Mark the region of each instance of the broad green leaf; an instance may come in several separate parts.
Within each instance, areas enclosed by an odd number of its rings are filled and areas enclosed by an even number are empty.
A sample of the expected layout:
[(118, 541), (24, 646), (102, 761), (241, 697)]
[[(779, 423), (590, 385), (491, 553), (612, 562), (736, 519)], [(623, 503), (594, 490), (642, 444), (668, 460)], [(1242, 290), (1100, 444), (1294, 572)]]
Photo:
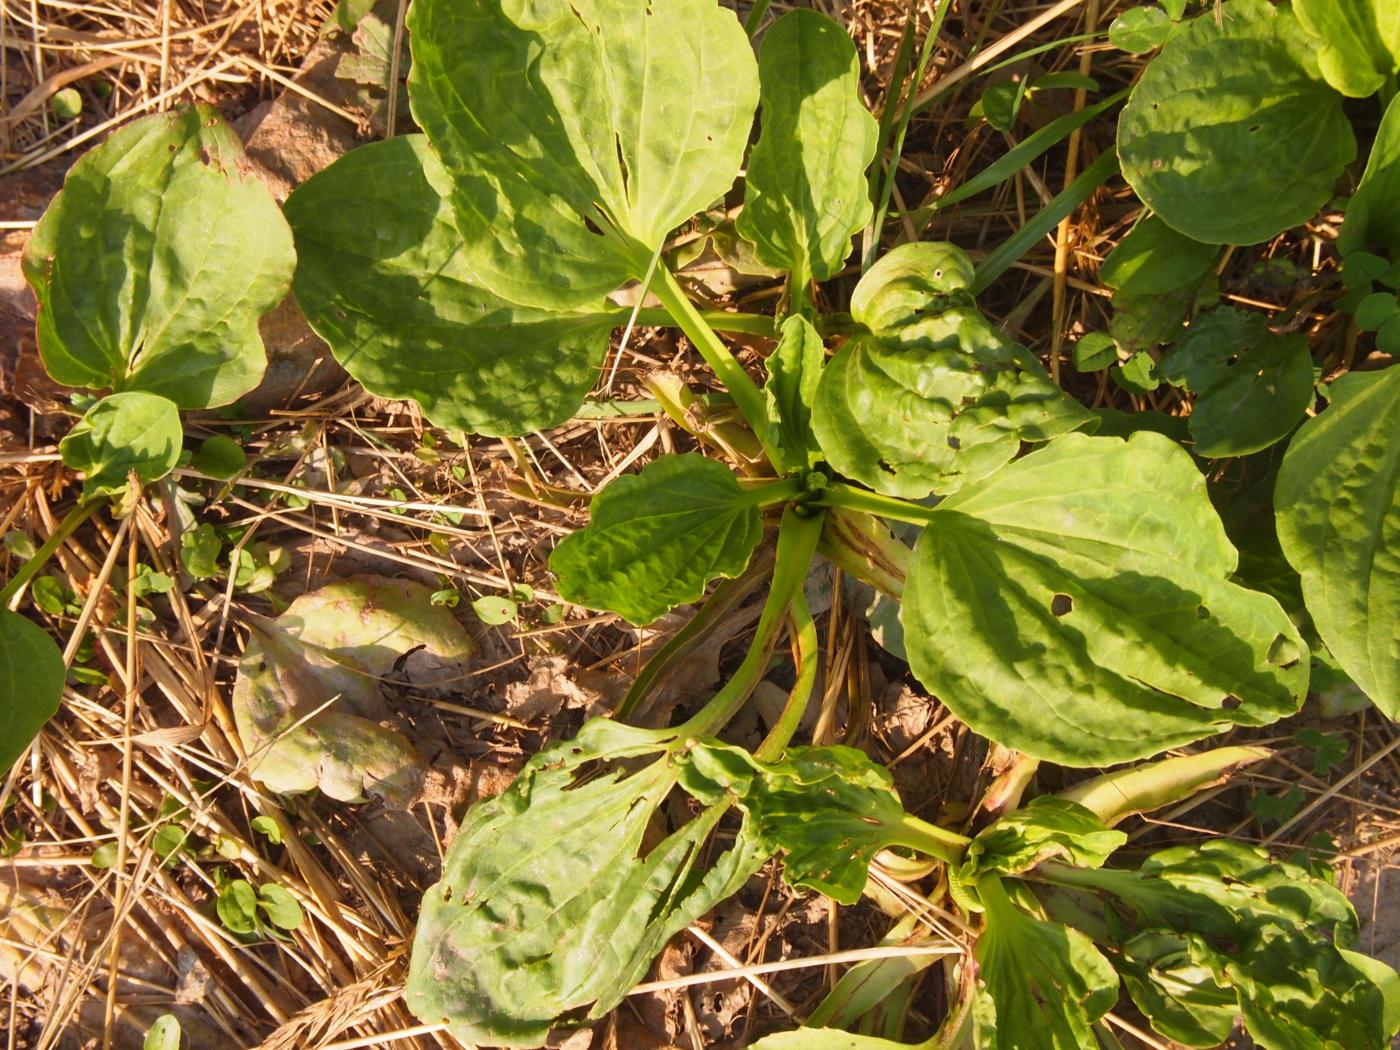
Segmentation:
[(510, 0), (424, 0), (413, 5), (408, 22), (413, 60), (409, 83), (413, 112), (451, 176), (450, 198), (463, 241), (463, 266), (476, 283), (514, 303), (559, 309), (590, 305), (631, 277), (641, 277), (669, 232), (725, 194), (739, 171), (758, 99), (757, 64), (736, 15), (710, 0), (672, 0), (659, 12), (646, 0), (542, 0), (524, 5)]
[(783, 463), (775, 465), (785, 471), (805, 471), (821, 461), (821, 451), (811, 431), (811, 412), (825, 359), (822, 340), (810, 321), (799, 315), (792, 315), (783, 323), (779, 343), (767, 361), (769, 379), (764, 389), (770, 416), (770, 425), (775, 426)]
[[(1110, 899), (1109, 940), (1124, 939), (1129, 956), (1129, 989), (1144, 1012), (1185, 1026), (1184, 1009), (1208, 1031), (1225, 994), (1232, 995), (1254, 1041), (1267, 1050), (1379, 1050), (1388, 1046), (1397, 1018), (1385, 999), (1396, 978), (1378, 963), (1357, 967), (1341, 951), (1356, 938), (1356, 916), (1348, 900), (1336, 887), (1294, 864), (1271, 859), (1265, 851), (1218, 838), (1197, 846), (1174, 847), (1151, 855), (1136, 872), (1106, 869), (1049, 871), (1051, 881), (1106, 894)], [(1165, 980), (1149, 970), (1167, 962)], [(1148, 940), (1145, 935), (1156, 932), (1176, 939)]]
[[(625, 773), (614, 760), (670, 752), (676, 747), (673, 736), (596, 719), (584, 725), (577, 739), (552, 745), (531, 759), (505, 794), (472, 807), (444, 859), (442, 880), (426, 893), (414, 940), (406, 993), (408, 1007), (424, 1021), (447, 1022), (454, 1037), (467, 1044), (539, 1047), (562, 1014), (588, 1006), (590, 1019), (606, 1015), (642, 977), (669, 938), (740, 887), (768, 856), (744, 822), (729, 848), (701, 860), (706, 837), (729, 806), (727, 798), (661, 839), (646, 836), (657, 810), (676, 781), (676, 768), (664, 757)], [(583, 769), (613, 762), (583, 779)]]
[(1204, 479), (1186, 452), (1162, 435), (1142, 431), (1127, 441), (1069, 434), (939, 503), (916, 546), (901, 613), (911, 668), (922, 683), (973, 730), (1009, 747), (1070, 766), (1104, 765), (1142, 757), (1240, 725), (1265, 725), (1297, 710), (1307, 685), (1306, 647), (1277, 601), (1228, 582), (1238, 559), (1207, 497)]
[(1318, 62), (1322, 75), (1331, 86), (1345, 95), (1359, 98), (1371, 95), (1382, 87), (1387, 77), (1400, 68), (1400, 4), (1393, 0), (1294, 0), (1293, 7), (1301, 24), (1321, 41)]
[(241, 659), (233, 695), (234, 716), (253, 776), (274, 792), (295, 793), (318, 789), (340, 801), (359, 801), (372, 793), (400, 806), (410, 800), (421, 780), (424, 764), (404, 735), (383, 725), (392, 712), (378, 685), (381, 678), (397, 671), (419, 690), (463, 682), (475, 644), (447, 610), (431, 605), (429, 588), (410, 581), (368, 576), (334, 583), (298, 597), (277, 620), (249, 619), (251, 636)]
[(1313, 365), (1306, 338), (1300, 333), (1276, 334), (1269, 331), (1263, 316), (1225, 308), (1199, 316), (1176, 345), (1161, 359), (1160, 370), (1167, 380), (1184, 386), (1196, 395), (1188, 422), (1197, 455), (1213, 458), (1245, 455), (1262, 450), (1283, 438), (1301, 420), (1314, 398)]
[(169, 398), (184, 409), (229, 404), (258, 384), (267, 363), (256, 321), (284, 297), (296, 262), (289, 229), (267, 187), (251, 171), (236, 135), (212, 107), (201, 105), (134, 121), (78, 160), (32, 235), (23, 258), (24, 273), (39, 302), (38, 341), (47, 371), (59, 382), (77, 386), (149, 391)]
[(851, 312), (853, 319), (873, 332), (881, 333), (910, 324), (953, 305), (970, 306), (972, 301), (969, 290), (974, 278), (973, 262), (960, 248), (948, 242), (912, 242), (897, 246), (881, 256), (859, 280), (851, 296)]
[(1400, 368), (1393, 367), (1377, 372), (1351, 372), (1331, 384), (1332, 404), (1298, 430), (1285, 453), (1274, 495), (1279, 539), (1288, 562), (1301, 574), (1304, 601), (1320, 636), (1349, 676), (1389, 717), (1400, 718), (1400, 443), (1397, 439), (1397, 422), (1400, 418)]
[(982, 899), (985, 906), (985, 926), (973, 948), (978, 965), (978, 1008), (974, 1008), (976, 1046), (990, 1050), (1081, 1050), (1095, 1045), (1091, 1026), (1116, 1003), (1119, 981), (1117, 973), (1086, 935), (1068, 926), (1032, 918), (1013, 904), (999, 878), (989, 877), (982, 882)]
[(150, 483), (164, 477), (177, 465), (182, 448), (183, 430), (177, 405), (165, 397), (140, 391), (110, 394), (96, 403), (60, 442), (60, 452), (65, 465), (84, 474), (83, 492), (86, 498), (121, 494), (127, 490), (129, 473), (134, 472), (141, 483)]
[[(1185, 322), (1197, 297), (1196, 288), (1184, 287), (1168, 292), (1136, 295), (1117, 291), (1112, 298), (1114, 311), (1109, 324), (1108, 333), (1114, 340), (1121, 354), (1128, 357), (1114, 374), (1127, 370), (1129, 382), (1121, 385), (1134, 392), (1151, 392), (1160, 382), (1151, 357), (1143, 351), (1173, 342), (1183, 334)], [(1141, 358), (1141, 373), (1136, 373), (1127, 365), (1136, 358)]]
[(300, 251), (293, 291), (315, 330), (329, 343), (338, 361), (365, 387), (379, 396), (413, 398), (439, 426), (495, 435), (517, 435), (559, 424), (574, 412), (595, 380), (620, 312), (597, 297), (565, 313), (515, 306), (474, 284), (467, 248), (446, 198), (449, 181), (423, 136), (405, 136), (357, 148), (300, 186), (287, 201), (286, 210)]
[(859, 96), (860, 66), (856, 50), (844, 28), (815, 10), (792, 10), (765, 31), (759, 51), (761, 98), (761, 133), (747, 164), (745, 205), (736, 222), (740, 233), (756, 245), (760, 260), (790, 272), (795, 286), (835, 276), (851, 252), (851, 236), (865, 226), (872, 212), (864, 175), (876, 150), (878, 126)]
[(635, 624), (649, 624), (674, 606), (699, 600), (710, 579), (739, 576), (762, 535), (758, 495), (743, 490), (729, 469), (696, 453), (659, 458), (637, 475), (618, 477), (592, 500), (590, 524), (561, 542), (549, 559), (563, 598), (582, 606), (616, 612)]
[(1255, 244), (1307, 220), (1330, 198), (1334, 180), (1355, 155), (1355, 140), (1341, 108), (1342, 97), (1321, 81), (1313, 41), (1287, 6), (1276, 8), (1264, 0), (1228, 0), (1220, 10), (1220, 25), (1212, 11), (1197, 17), (1176, 34), (1146, 68), (1118, 122), (1117, 142), (1122, 173), (1141, 199), (1177, 232), (1206, 243)]
[(781, 762), (761, 763), (740, 748), (708, 745), (692, 748), (681, 768), (680, 784), (695, 797), (713, 805), (732, 797), (751, 819), (754, 834), (772, 850), (784, 850), (784, 880), (790, 885), (814, 889), (850, 906), (860, 900), (871, 861), (880, 849), (896, 844), (931, 852), (947, 846), (935, 830), (909, 816), (902, 808), (889, 773), (856, 749), (838, 746), (789, 748)]
[(58, 710), (66, 673), (62, 656), (55, 642), (43, 629), (23, 616), (8, 609), (0, 608), (0, 776), (4, 775), (29, 746), (44, 724)]
[(244, 879), (233, 879), (220, 891), (216, 900), (216, 912), (224, 927), (235, 934), (244, 935), (251, 935), (257, 932), (257, 895), (251, 883)]
[(1084, 425), (1092, 418), (1088, 411), (1064, 394), (1025, 349), (1005, 341), (974, 307), (953, 306), (902, 326), (892, 335), (853, 337), (824, 368), (813, 411), (812, 428), (826, 457), (840, 473), (882, 493), (909, 498), (950, 492), (993, 473), (1019, 452), (1022, 441), (1040, 442)]
[(1168, 13), (1154, 3), (1128, 9), (1118, 16), (1109, 27), (1108, 36), (1110, 44), (1123, 51), (1133, 54), (1141, 54), (1151, 51), (1167, 42), (1177, 29)]
[(1196, 285), (1211, 267), (1221, 252), (1217, 245), (1200, 243), (1175, 231), (1154, 214), (1143, 219), (1110, 252), (1100, 269), (1100, 277), (1105, 286), (1130, 295), (1157, 295)]
[(1110, 367), (1118, 362), (1117, 346), (1113, 338), (1105, 332), (1089, 332), (1078, 340), (1073, 347), (1071, 361), (1078, 372), (1094, 372)]
[(1047, 859), (1062, 858), (1082, 867), (1098, 867), (1117, 849), (1126, 843), (1127, 835), (1108, 829), (1092, 811), (1074, 802), (1050, 796), (1041, 796), (1024, 807), (1006, 814), (978, 835), (969, 846), (957, 877), (965, 884), (975, 883), (983, 874), (1018, 875)]
[(1356, 258), (1362, 248), (1391, 253), (1400, 243), (1400, 105), (1392, 98), (1383, 116), (1361, 180), (1348, 205), (1342, 228), (1337, 238), (1337, 249), (1347, 260), (1343, 272), (1348, 288), (1355, 289), (1373, 279), (1382, 279), (1386, 266), (1375, 267), (1376, 256), (1370, 256), (1364, 272), (1362, 260)]

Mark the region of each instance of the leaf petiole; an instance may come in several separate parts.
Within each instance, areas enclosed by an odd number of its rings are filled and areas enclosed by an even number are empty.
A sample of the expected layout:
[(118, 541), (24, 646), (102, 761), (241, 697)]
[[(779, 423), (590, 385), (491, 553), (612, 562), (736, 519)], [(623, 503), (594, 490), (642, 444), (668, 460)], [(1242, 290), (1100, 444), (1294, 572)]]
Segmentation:
[(765, 401), (762, 393), (683, 291), (668, 268), (659, 265), (651, 290), (701, 354), (733, 397), (741, 412), (761, 441), (770, 461), (778, 462), (777, 452), (767, 434)]
[(760, 761), (769, 762), (778, 760), (800, 724), (813, 691), (817, 671), (818, 641), (816, 628), (803, 593), (799, 588), (790, 605), (791, 627), (796, 649), (797, 676), (780, 716), (754, 755)]
[(737, 712), (761, 679), (795, 597), (801, 595), (822, 529), (824, 515), (803, 516), (794, 506), (785, 510), (779, 530), (776, 559), (771, 586), (763, 607), (753, 641), (742, 663), (724, 687), (698, 712), (675, 730), (679, 739), (700, 738), (715, 735)]
[(876, 493), (841, 482), (834, 482), (826, 487), (814, 501), (820, 506), (866, 512), (888, 519), (924, 525), (934, 520), (936, 510), (898, 498)]

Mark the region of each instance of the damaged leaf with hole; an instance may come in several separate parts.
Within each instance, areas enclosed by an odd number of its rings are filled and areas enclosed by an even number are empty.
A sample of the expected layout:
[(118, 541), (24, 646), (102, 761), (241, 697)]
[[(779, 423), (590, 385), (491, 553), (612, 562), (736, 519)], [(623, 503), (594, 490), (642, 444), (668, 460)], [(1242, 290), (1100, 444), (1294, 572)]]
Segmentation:
[(340, 801), (361, 801), (373, 794), (396, 806), (406, 804), (417, 790), (423, 773), (423, 761), (396, 723), (386, 686), (441, 692), (459, 688), (469, 670), (475, 644), (447, 609), (431, 605), (429, 589), (412, 581), (364, 576), (327, 585), (300, 597), (277, 619), (249, 618), (249, 635), (234, 690), (234, 715), (253, 777), (277, 793), (297, 793), (318, 789)]

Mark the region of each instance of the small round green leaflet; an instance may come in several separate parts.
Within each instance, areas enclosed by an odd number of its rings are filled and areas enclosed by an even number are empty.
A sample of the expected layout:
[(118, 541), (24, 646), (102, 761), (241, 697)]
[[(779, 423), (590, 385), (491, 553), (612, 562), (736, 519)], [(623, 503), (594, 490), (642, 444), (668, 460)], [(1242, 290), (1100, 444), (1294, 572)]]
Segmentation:
[(180, 1050), (182, 1034), (178, 1019), (172, 1014), (163, 1014), (152, 1024), (145, 1037), (142, 1050)]
[(1300, 428), (1284, 456), (1274, 493), (1277, 528), (1284, 555), (1301, 576), (1305, 604), (1323, 641), (1355, 684), (1388, 716), (1400, 719), (1400, 366), (1376, 372), (1352, 372), (1331, 383), (1332, 404)]
[(1109, 764), (1146, 756), (1222, 731), (1233, 724), (1264, 725), (1296, 711), (1307, 686), (1306, 646), (1276, 600), (1229, 582), (1239, 559), (1207, 497), (1204, 479), (1185, 450), (1163, 436), (1143, 431), (1127, 440), (1068, 434), (948, 498), (932, 510), (914, 552), (902, 608), (906, 652), (916, 677), (976, 732), (1030, 755), (1074, 767)]
[(165, 397), (138, 391), (110, 395), (97, 402), (60, 442), (60, 452), (65, 465), (84, 474), (84, 493), (86, 498), (121, 494), (126, 490), (133, 472), (143, 485), (164, 477), (178, 464), (183, 438), (183, 431), (177, 405)]
[(1301, 420), (1314, 397), (1313, 365), (1306, 338), (1299, 333), (1275, 334), (1268, 330), (1263, 316), (1222, 308), (1199, 316), (1179, 342), (1161, 359), (1160, 372), (1170, 381), (1187, 387), (1196, 397), (1188, 422), (1197, 455), (1213, 458), (1246, 455), (1263, 449), (1282, 439)]
[(1117, 144), (1122, 173), (1139, 196), (1172, 228), (1202, 243), (1256, 244), (1311, 218), (1330, 197), (1335, 179), (1355, 155), (1355, 140), (1341, 106), (1342, 96), (1323, 82), (1317, 65), (1316, 44), (1287, 7), (1276, 8), (1264, 0), (1230, 0), (1221, 7), (1222, 26), (1209, 11), (1186, 25), (1148, 66), (1119, 118)]
[(4, 775), (28, 747), (43, 725), (58, 710), (65, 678), (65, 668), (61, 653), (52, 638), (40, 627), (18, 613), (0, 607), (0, 776)]
[(478, 618), (487, 625), (498, 626), (513, 622), (518, 617), (518, 608), (516, 602), (509, 598), (497, 595), (488, 595), (473, 601), (472, 607)]
[(62, 121), (74, 120), (81, 115), (83, 104), (82, 94), (73, 88), (65, 88), (55, 93), (51, 100), (51, 107), (55, 116)]
[(190, 463), (192, 468), (206, 475), (225, 480), (233, 477), (247, 465), (247, 457), (240, 445), (232, 439), (223, 435), (214, 435), (204, 441), (194, 455)]
[(1128, 9), (1118, 16), (1110, 26), (1108, 33), (1109, 42), (1115, 47), (1131, 54), (1142, 54), (1161, 46), (1170, 38), (1174, 29), (1172, 20), (1164, 9), (1153, 4)]

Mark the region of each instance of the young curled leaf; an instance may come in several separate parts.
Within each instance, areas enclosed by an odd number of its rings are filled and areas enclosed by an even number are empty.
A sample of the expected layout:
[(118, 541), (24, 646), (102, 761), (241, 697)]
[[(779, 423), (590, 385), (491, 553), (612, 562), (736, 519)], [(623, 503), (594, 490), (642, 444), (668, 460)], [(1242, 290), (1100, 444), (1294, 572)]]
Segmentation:
[(649, 624), (674, 606), (700, 599), (709, 580), (740, 575), (763, 532), (757, 496), (742, 489), (730, 469), (694, 453), (664, 457), (647, 466), (640, 474), (617, 478), (593, 499), (590, 524), (560, 542), (549, 561), (559, 580), (559, 592), (565, 599), (586, 607), (617, 612), (634, 624)]
[(774, 465), (783, 471), (806, 471), (821, 461), (821, 452), (811, 431), (811, 412), (825, 359), (824, 347), (820, 336), (809, 320), (800, 315), (793, 315), (784, 320), (778, 345), (768, 360), (769, 380), (764, 389), (770, 423), (775, 431), (782, 462)]
[(1019, 809), (1006, 814), (978, 835), (968, 847), (965, 860), (957, 874), (963, 884), (975, 884), (983, 874), (1018, 875), (1047, 859), (1062, 858), (1081, 867), (1097, 867), (1128, 840), (1124, 833), (1108, 829), (1094, 813), (1077, 803), (1049, 796), (1041, 796)]
[[(849, 341), (822, 371), (811, 423), (826, 458), (841, 473), (883, 493), (908, 498), (953, 492), (994, 472), (1018, 454), (1023, 441), (1041, 442), (1090, 423), (1093, 415), (1061, 391), (1025, 349), (1005, 341), (974, 307), (963, 305), (925, 314), (883, 335), (860, 336)], [(925, 293), (908, 289), (895, 296), (898, 300)]]
[(862, 276), (851, 296), (852, 318), (874, 333), (890, 331), (953, 306), (971, 306), (972, 300), (970, 290), (975, 274), (971, 260), (962, 249), (948, 242), (912, 242), (897, 246), (881, 256)]

